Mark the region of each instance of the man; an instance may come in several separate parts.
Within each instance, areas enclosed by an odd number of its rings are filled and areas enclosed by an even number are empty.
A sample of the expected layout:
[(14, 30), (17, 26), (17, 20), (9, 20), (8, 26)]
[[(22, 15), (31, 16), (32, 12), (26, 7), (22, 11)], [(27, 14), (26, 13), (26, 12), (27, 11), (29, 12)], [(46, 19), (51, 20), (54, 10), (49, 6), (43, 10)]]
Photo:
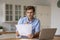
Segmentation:
[(27, 6), (26, 11), (26, 17), (20, 18), (18, 22), (18, 24), (27, 24), (25, 23), (30, 24), (32, 24), (32, 34), (27, 34), (27, 36), (23, 36), (19, 35), (18, 31), (16, 31), (16, 35), (19, 36), (21, 37), (19, 38), (35, 38), (39, 36), (40, 28), (40, 21), (38, 19), (34, 18), (35, 10), (36, 9), (32, 6)]

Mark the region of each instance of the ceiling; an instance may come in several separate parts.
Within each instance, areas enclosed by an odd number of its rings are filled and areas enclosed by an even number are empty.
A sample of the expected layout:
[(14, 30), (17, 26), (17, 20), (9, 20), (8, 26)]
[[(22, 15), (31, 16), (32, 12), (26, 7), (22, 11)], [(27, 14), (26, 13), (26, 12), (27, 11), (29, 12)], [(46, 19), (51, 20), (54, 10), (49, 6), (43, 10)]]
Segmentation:
[(50, 1), (52, 0), (37, 0), (37, 4), (40, 5), (50, 5)]
[(1, 0), (0, 1), (1, 2), (13, 1), (17, 2), (18, 1), (18, 2), (23, 1), (21, 2), (26, 1), (24, 2), (28, 1), (26, 2), (31, 2), (31, 1), (35, 3), (33, 4), (42, 5), (50, 5), (50, 1), (52, 0)]

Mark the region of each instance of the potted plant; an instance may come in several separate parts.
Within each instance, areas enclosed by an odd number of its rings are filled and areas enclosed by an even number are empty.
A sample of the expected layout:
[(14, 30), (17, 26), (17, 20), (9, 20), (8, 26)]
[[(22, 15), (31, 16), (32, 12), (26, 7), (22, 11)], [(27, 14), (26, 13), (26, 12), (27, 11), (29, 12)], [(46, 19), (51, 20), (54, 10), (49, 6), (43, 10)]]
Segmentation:
[(0, 26), (0, 32), (3, 32), (3, 26)]

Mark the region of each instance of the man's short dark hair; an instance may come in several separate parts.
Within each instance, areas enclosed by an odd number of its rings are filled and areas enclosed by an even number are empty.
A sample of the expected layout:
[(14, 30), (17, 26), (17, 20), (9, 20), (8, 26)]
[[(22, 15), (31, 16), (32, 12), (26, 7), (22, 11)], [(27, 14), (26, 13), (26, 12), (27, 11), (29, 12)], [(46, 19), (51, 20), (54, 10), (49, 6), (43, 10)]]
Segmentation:
[(35, 7), (33, 6), (27, 6), (26, 9), (26, 11), (32, 9), (34, 13), (35, 11)]

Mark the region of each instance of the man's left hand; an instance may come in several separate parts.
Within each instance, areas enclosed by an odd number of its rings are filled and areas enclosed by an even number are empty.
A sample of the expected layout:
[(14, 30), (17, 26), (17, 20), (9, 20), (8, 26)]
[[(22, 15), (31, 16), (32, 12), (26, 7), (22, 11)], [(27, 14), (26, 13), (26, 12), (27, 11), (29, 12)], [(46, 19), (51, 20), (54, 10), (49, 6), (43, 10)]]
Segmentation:
[(28, 34), (27, 37), (29, 38), (33, 38), (33, 35), (32, 34)]

